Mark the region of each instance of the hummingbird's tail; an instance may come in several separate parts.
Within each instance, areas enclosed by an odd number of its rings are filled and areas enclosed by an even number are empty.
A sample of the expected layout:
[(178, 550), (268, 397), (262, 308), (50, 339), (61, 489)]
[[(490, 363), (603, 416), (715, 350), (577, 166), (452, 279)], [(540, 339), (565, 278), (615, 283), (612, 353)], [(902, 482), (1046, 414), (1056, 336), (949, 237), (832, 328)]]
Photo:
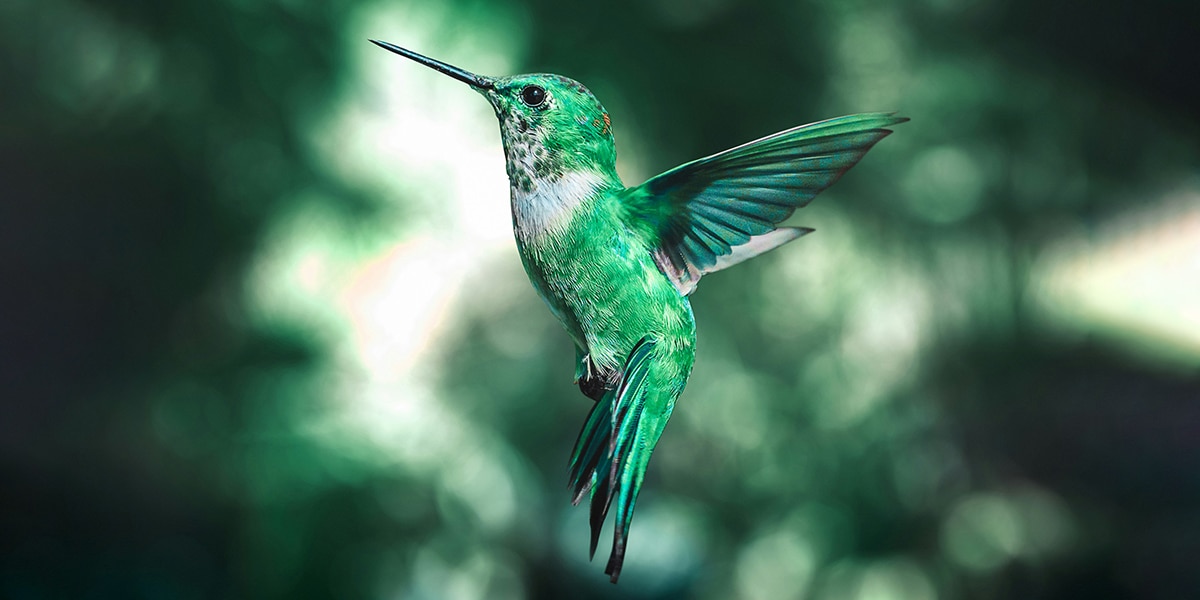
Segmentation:
[[(602, 525), (615, 498), (616, 504), (615, 527), (613, 545), (606, 571), (613, 583), (617, 582), (622, 567), (633, 510), (651, 454), (672, 411), (677, 390), (661, 389), (656, 385), (648, 385), (654, 365), (655, 340), (644, 338), (634, 348), (626, 361), (620, 385), (607, 393), (592, 409), (577, 440), (570, 464), (570, 487), (574, 492), (573, 503), (578, 504), (585, 494), (591, 491), (590, 516), (591, 534), (590, 555), (594, 556)], [(668, 398), (659, 398), (659, 394), (667, 394)]]

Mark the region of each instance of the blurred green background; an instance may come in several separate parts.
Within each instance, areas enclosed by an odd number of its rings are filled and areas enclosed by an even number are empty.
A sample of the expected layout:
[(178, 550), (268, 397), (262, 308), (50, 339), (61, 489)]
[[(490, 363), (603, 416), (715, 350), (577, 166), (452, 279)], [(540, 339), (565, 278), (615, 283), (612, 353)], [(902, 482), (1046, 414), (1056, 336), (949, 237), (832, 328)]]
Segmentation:
[[(671, 0), (585, 5), (547, 0), (472, 1), (8, 0), (0, 5), (0, 398), (0, 598), (785, 598), (886, 600), (1200, 597), (1200, 35), (1200, 4), (1182, 1), (1059, 3), (1025, 0), (787, 1)], [(565, 460), (590, 403), (571, 386), (572, 347), (526, 281), (513, 246), (499, 133), (489, 106), (465, 86), (366, 43), (381, 38), (485, 74), (552, 71), (584, 81), (611, 111), (626, 183), (796, 124), (863, 110), (897, 110), (912, 118), (794, 220), (818, 233), (739, 268), (707, 277), (693, 298), (699, 329), (698, 365), (651, 465), (619, 587), (586, 559), (586, 510), (568, 505)]]

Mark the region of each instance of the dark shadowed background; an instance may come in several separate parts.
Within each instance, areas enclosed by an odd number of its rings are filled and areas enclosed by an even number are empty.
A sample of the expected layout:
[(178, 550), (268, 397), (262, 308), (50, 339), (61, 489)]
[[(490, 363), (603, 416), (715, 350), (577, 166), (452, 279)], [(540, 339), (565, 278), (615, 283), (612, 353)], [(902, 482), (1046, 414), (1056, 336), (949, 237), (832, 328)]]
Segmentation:
[[(1200, 5), (1183, 1), (1069, 3), (985, 0), (747, 2), (663, 0), (587, 5), (547, 0), (485, 2), (254, 0), (6, 0), (0, 16), (0, 598), (646, 598), (870, 600), (1200, 598)], [(912, 118), (793, 221), (818, 233), (741, 267), (707, 277), (694, 296), (700, 348), (694, 375), (658, 448), (633, 526), (625, 575), (615, 588), (587, 557), (586, 511), (568, 504), (565, 460), (590, 403), (571, 386), (572, 346), (527, 283), (512, 243), (500, 138), (490, 106), (463, 85), (368, 44), (381, 38), (488, 75), (549, 70), (584, 81), (611, 112), (626, 183), (792, 125), (865, 110), (897, 110)]]

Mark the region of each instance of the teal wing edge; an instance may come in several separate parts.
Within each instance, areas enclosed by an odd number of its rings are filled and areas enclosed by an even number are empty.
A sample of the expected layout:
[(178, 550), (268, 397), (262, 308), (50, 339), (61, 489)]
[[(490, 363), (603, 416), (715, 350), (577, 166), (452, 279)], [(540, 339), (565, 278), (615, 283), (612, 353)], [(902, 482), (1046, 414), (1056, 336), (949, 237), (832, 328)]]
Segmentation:
[(789, 129), (680, 166), (624, 191), (622, 202), (627, 224), (648, 239), (656, 264), (684, 296), (693, 292), (703, 274), (719, 271), (811, 233), (812, 229), (777, 226), (831, 185), (860, 160), (872, 146), (892, 132), (887, 128), (909, 120), (891, 113), (864, 113), (831, 119)]

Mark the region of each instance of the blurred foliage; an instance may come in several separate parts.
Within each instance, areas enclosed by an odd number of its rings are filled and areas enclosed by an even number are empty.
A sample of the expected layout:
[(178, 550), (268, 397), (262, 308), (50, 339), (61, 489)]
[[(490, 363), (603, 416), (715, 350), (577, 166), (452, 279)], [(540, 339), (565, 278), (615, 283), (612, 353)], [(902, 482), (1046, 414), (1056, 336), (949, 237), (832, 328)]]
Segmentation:
[[(0, 345), (4, 399), (0, 422), (0, 598), (521, 598), (1181, 598), (1200, 594), (1200, 336), (1194, 310), (1196, 249), (1200, 154), (1198, 5), (1180, 2), (1057, 4), (976, 0), (754, 2), (658, 0), (589, 6), (558, 2), (324, 2), (11, 0), (0, 5), (0, 181)], [(694, 297), (700, 349), (694, 376), (659, 447), (634, 525), (625, 575), (615, 588), (585, 556), (586, 519), (565, 494), (566, 455), (589, 406), (570, 384), (570, 344), (525, 282), (512, 245), (488, 245), (506, 224), (500, 145), (488, 107), (463, 88), (365, 44), (371, 35), (488, 73), (490, 68), (563, 73), (587, 83), (612, 112), (626, 182), (799, 123), (862, 110), (899, 110), (912, 119), (796, 219), (819, 233), (737, 269), (707, 277)], [(1166, 272), (1104, 294), (1056, 295), (1065, 276), (1127, 260), (1138, 270), (1181, 239), (1187, 273)], [(468, 160), (478, 145), (484, 206), (452, 159)], [(428, 122), (451, 124), (465, 137), (429, 137)], [(1114, 248), (1121, 261), (1089, 260), (1088, 248)], [(391, 114), (373, 98), (422, 102)], [(1128, 293), (1120, 319), (1096, 308)], [(412, 72), (395, 90), (385, 76)]]

